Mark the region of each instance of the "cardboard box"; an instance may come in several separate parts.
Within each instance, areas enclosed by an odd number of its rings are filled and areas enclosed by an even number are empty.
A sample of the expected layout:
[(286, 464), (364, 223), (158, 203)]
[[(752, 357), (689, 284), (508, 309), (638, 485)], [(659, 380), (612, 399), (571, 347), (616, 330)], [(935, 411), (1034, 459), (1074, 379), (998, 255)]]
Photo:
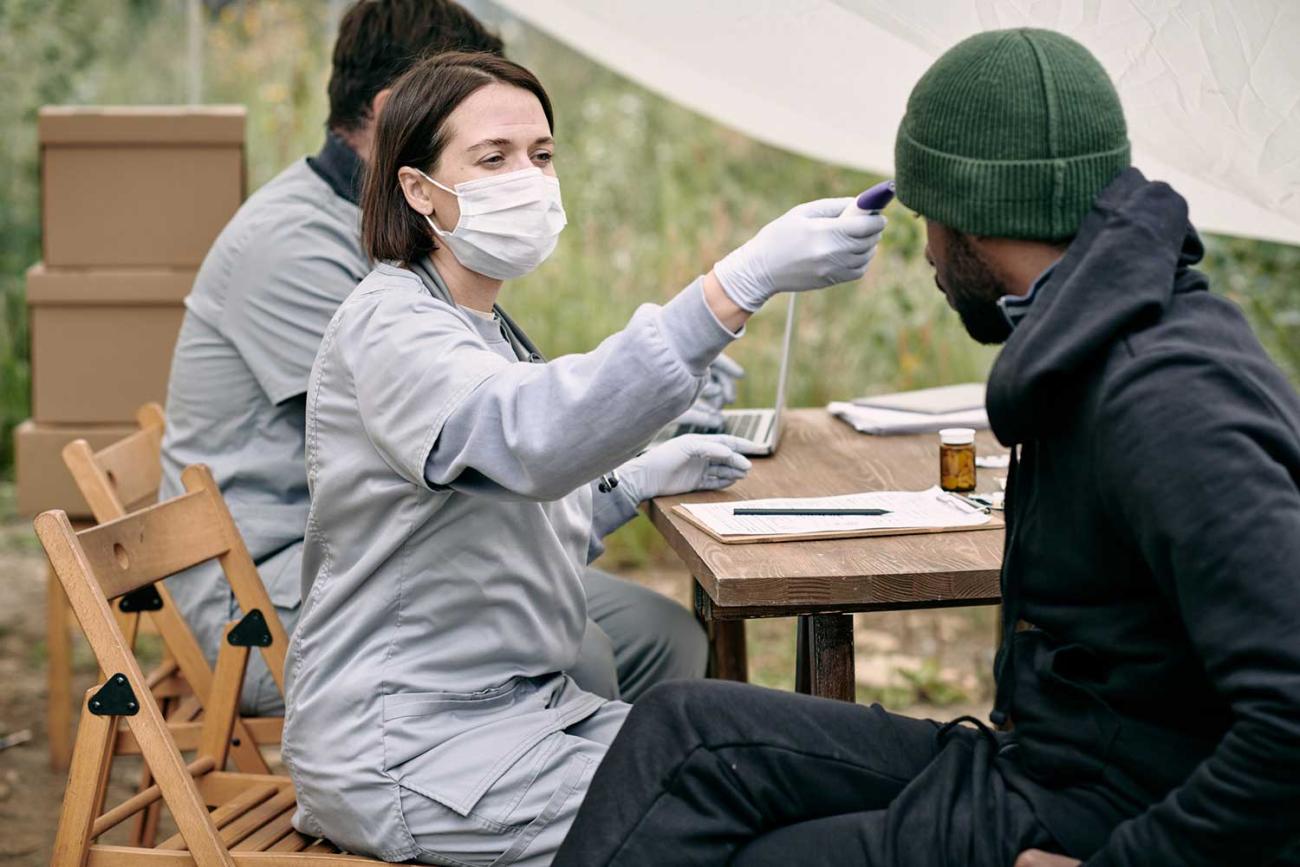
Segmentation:
[(16, 509), (21, 516), (29, 518), (49, 509), (63, 509), (74, 519), (91, 519), (91, 511), (63, 462), (61, 452), (66, 444), (78, 438), (86, 438), (93, 449), (98, 450), (139, 430), (136, 424), (100, 426), (48, 426), (27, 419), (14, 430), (14, 442), (17, 483), (16, 488)]
[(244, 152), (245, 112), (242, 106), (151, 107), (57, 107), (42, 107), (38, 119), (42, 166), (44, 261), (51, 267), (129, 266), (196, 267), (244, 198), (245, 182)]
[(26, 272), (31, 350), (33, 419), (43, 424), (127, 423), (133, 421), (136, 409), (147, 401), (165, 402), (171, 358), (185, 309), (182, 303), (194, 280), (195, 271), (147, 270), (49, 269), (38, 263)]

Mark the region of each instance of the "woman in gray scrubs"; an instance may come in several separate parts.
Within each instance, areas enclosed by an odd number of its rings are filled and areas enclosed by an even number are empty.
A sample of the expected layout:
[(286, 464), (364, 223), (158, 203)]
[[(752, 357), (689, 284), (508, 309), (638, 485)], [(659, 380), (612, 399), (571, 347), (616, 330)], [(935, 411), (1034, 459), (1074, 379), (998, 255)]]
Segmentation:
[(306, 444), (311, 503), (304, 559), (302, 615), (290, 645), (284, 757), (300, 793), (296, 825), (350, 850), (387, 859), (458, 865), (548, 865), (628, 707), (582, 691), (567, 673), (577, 660), (586, 618), (580, 572), (599, 549), (599, 535), (626, 519), (645, 497), (729, 484), (749, 467), (731, 437), (684, 437), (637, 456), (658, 429), (690, 406), (706, 380), (708, 364), (740, 333), (748, 316), (776, 292), (810, 290), (856, 279), (865, 271), (884, 223), (880, 217), (839, 217), (850, 198), (810, 202), (780, 217), (662, 307), (646, 304), (592, 352), (545, 361), (495, 303), (505, 280), (535, 269), (550, 253), (565, 222), (554, 166), (551, 105), (531, 73), (494, 55), (451, 54), (424, 61), (398, 81), (381, 114), (362, 205), (364, 245), (379, 265), (337, 310), (318, 353), (309, 385)]

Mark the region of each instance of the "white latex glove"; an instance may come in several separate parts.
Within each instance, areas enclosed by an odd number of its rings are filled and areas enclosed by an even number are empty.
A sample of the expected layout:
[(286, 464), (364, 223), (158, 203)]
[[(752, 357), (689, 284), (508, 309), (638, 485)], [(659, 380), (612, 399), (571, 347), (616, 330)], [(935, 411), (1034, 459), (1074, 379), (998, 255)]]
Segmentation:
[(724, 354), (720, 354), (710, 365), (708, 371), (709, 381), (701, 395), (701, 399), (709, 398), (710, 404), (720, 409), (735, 402), (738, 393), (737, 382), (745, 376), (745, 370), (739, 363)]
[(651, 449), (621, 466), (617, 472), (620, 485), (635, 502), (639, 503), (652, 498), (700, 490), (715, 490), (727, 487), (747, 474), (752, 464), (739, 450), (749, 444), (743, 438), (726, 435), (692, 434), (674, 438)]
[(707, 431), (719, 431), (723, 429), (725, 420), (721, 410), (714, 407), (702, 394), (700, 399), (674, 421), (674, 425), (698, 428)]
[(675, 421), (677, 425), (696, 426), (709, 430), (720, 430), (724, 422), (721, 410), (735, 401), (737, 394), (737, 381), (745, 375), (744, 368), (723, 353), (711, 363), (708, 372), (708, 380), (694, 404)]
[(779, 292), (814, 290), (858, 279), (865, 273), (886, 222), (884, 217), (877, 215), (840, 215), (856, 199), (848, 197), (820, 200), (798, 205), (760, 230), (753, 238), (715, 264), (714, 273), (724, 291), (733, 302), (749, 312), (756, 312), (770, 297)]

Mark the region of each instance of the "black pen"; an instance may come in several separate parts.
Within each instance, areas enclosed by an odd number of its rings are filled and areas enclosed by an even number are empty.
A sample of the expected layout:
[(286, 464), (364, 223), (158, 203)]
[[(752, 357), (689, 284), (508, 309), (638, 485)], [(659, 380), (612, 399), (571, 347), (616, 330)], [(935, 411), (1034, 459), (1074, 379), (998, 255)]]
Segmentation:
[(734, 516), (880, 516), (890, 514), (889, 510), (875, 509), (804, 509), (772, 508), (736, 508), (732, 510)]

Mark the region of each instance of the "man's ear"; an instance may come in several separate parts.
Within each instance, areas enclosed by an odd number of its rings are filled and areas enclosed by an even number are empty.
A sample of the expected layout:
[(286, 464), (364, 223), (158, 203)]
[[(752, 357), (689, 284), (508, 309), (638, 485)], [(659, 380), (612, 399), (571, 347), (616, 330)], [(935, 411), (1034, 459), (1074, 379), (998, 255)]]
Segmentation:
[(1000, 243), (1002, 239), (995, 239), (988, 236), (977, 235), (972, 233), (962, 233), (963, 240), (968, 249), (974, 250), (977, 254), (982, 256), (989, 252), (995, 252), (1000, 250)]
[(426, 215), (431, 215), (435, 209), (427, 187), (427, 183), (418, 171), (412, 168), (404, 166), (398, 169), (398, 183), (408, 204), (413, 209), (419, 213)]

